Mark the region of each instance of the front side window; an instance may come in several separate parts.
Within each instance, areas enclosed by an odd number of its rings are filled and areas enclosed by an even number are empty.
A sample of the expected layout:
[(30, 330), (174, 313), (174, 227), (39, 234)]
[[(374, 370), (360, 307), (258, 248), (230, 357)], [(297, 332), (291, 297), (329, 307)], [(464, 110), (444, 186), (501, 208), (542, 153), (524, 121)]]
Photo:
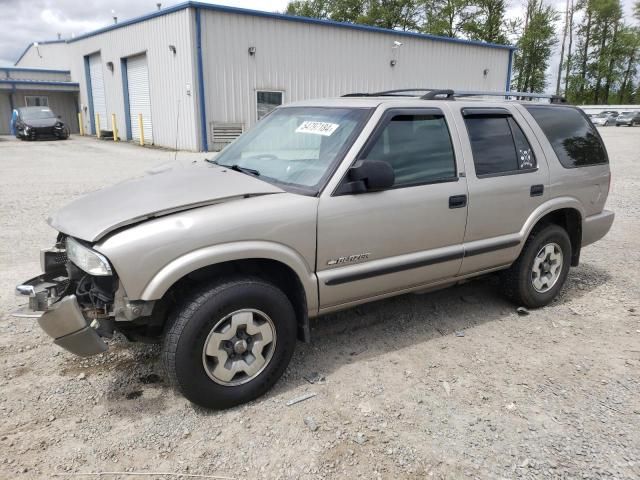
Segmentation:
[[(598, 133), (595, 128), (582, 113), (575, 108), (560, 106), (530, 106), (525, 107), (538, 124), (547, 138), (560, 162), (566, 168), (570, 168), (608, 163), (608, 159), (604, 145)], [(598, 115), (596, 119), (602, 115), (607, 117), (611, 112)]]
[(391, 164), (395, 174), (395, 186), (408, 186), (434, 182), (456, 178), (455, 157), (446, 121), (442, 115), (426, 114), (399, 114), (392, 117), (377, 137), (373, 144), (365, 150), (363, 157), (370, 160), (381, 160)]
[(470, 114), (465, 116), (465, 122), (468, 132), (477, 176), (496, 175), (536, 169), (537, 165), (535, 156), (529, 143), (519, 126), (510, 115), (478, 115)]
[(215, 163), (229, 167), (237, 166), (257, 172), (258, 178), (309, 190), (309, 194), (316, 193), (323, 182), (331, 173), (334, 167), (342, 158), (357, 136), (370, 114), (371, 109), (365, 108), (284, 107), (274, 111), (262, 121), (223, 150), (215, 159)]
[(257, 119), (260, 120), (274, 109), (283, 104), (283, 92), (279, 91), (257, 91)]

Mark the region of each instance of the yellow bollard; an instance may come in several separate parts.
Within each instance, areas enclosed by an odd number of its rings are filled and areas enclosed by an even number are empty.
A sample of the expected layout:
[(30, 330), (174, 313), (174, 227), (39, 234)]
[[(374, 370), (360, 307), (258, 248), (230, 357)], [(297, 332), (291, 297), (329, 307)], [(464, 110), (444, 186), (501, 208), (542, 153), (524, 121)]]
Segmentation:
[(99, 114), (96, 114), (95, 117), (96, 123), (95, 121), (96, 127), (96, 135), (99, 140), (101, 137), (100, 119)]
[(139, 141), (141, 146), (144, 146), (145, 142), (144, 139), (143, 120), (143, 115), (140, 113), (138, 116), (138, 121), (140, 137)]
[(112, 129), (113, 133), (113, 138), (114, 142), (117, 142), (119, 140), (118, 136), (118, 132), (116, 122), (116, 117), (114, 113), (112, 113), (111, 116)]
[(82, 113), (80, 112), (77, 114), (78, 118), (79, 128), (79, 132), (81, 136), (84, 136), (84, 127), (82, 119)]

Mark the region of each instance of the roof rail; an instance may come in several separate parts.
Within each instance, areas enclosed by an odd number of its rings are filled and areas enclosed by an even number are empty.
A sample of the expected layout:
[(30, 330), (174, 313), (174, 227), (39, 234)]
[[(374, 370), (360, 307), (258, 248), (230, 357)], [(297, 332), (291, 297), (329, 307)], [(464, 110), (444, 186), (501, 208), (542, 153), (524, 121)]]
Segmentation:
[(447, 100), (455, 100), (454, 96), (455, 94), (454, 90), (448, 89), (441, 90), (433, 90), (420, 97), (420, 99), (427, 100), (434, 99), (443, 94)]
[[(504, 97), (506, 99), (512, 97), (516, 97), (521, 100), (529, 99), (528, 100), (548, 98), (551, 103), (557, 104), (568, 103), (565, 97), (553, 94), (528, 92), (506, 91), (469, 91), (446, 89), (420, 88), (414, 88), (410, 89), (400, 89), (390, 90), (372, 93), (354, 93), (343, 95), (343, 97), (365, 97), (388, 96), (415, 96), (425, 100), (437, 99), (439, 97), (444, 96), (446, 100), (455, 100), (455, 97), (486, 96)], [(428, 92), (422, 95), (407, 95), (411, 92)]]

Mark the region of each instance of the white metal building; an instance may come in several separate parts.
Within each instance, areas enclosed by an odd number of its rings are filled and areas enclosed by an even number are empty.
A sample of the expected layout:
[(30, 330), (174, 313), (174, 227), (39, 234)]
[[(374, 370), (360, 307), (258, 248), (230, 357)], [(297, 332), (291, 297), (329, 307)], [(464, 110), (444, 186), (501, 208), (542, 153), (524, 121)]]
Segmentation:
[(99, 121), (101, 130), (111, 130), (111, 115), (115, 114), (119, 136), (129, 139), (139, 139), (138, 117), (142, 114), (145, 143), (190, 150), (218, 150), (279, 104), (316, 97), (339, 96), (348, 93), (411, 87), (501, 91), (508, 89), (513, 51), (513, 47), (299, 17), (192, 2), (188, 2), (64, 41), (42, 42), (30, 45), (16, 62), (19, 67), (57, 68), (71, 71), (72, 80), (80, 85), (79, 103), (86, 132), (95, 133)]

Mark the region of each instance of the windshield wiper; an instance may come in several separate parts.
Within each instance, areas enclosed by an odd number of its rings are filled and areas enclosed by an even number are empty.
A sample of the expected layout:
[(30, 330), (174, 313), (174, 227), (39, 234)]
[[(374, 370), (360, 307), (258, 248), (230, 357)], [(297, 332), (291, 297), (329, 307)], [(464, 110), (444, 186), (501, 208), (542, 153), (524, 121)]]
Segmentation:
[(235, 171), (241, 172), (246, 174), (250, 174), (256, 176), (260, 176), (260, 172), (257, 170), (249, 168), (239, 166), (240, 165), (236, 164), (227, 167)]
[(211, 163), (222, 167), (229, 168), (235, 171), (256, 176), (260, 176), (260, 172), (257, 170), (245, 167), (242, 167), (237, 164), (231, 165), (222, 164), (218, 163), (215, 159), (204, 159), (209, 163)]

